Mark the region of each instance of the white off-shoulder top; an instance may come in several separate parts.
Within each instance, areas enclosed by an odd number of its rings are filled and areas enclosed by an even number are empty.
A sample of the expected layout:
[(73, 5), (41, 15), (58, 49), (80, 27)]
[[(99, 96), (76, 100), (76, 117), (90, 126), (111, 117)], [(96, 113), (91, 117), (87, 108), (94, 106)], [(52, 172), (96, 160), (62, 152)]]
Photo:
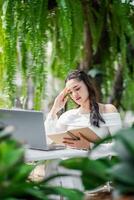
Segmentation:
[[(122, 126), (122, 124), (119, 112), (101, 113), (102, 116), (106, 123), (100, 122), (100, 126), (99, 128), (92, 125), (91, 126), (90, 119), (90, 113), (84, 114), (86, 113), (81, 113), (79, 108), (76, 109), (72, 109), (64, 113), (58, 118), (53, 119), (51, 115), (49, 113), (45, 121), (45, 126), (46, 132), (48, 135), (52, 133), (55, 133), (64, 132), (68, 130), (85, 127), (89, 127), (91, 129), (101, 138), (103, 138), (109, 135), (109, 134), (114, 135)], [(104, 148), (102, 148), (103, 153), (104, 152), (107, 153), (112, 151), (110, 146), (113, 144), (104, 144), (100, 146)]]

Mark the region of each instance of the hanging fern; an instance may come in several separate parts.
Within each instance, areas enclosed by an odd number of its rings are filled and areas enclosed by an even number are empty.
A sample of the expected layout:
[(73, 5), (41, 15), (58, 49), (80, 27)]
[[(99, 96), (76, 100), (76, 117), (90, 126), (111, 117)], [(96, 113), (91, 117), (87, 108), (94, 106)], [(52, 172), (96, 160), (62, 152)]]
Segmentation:
[(3, 17), (4, 35), (4, 62), (6, 67), (5, 69), (7, 77), (7, 83), (6, 87), (8, 88), (10, 98), (13, 104), (15, 97), (15, 93), (16, 87), (14, 81), (15, 81), (16, 65), (16, 37), (17, 39), (16, 30), (15, 15), (15, 11), (14, 9), (15, 5), (15, 1), (6, 0), (3, 4)]
[[(55, 46), (56, 50), (56, 56), (52, 65), (53, 70), (56, 75), (64, 78), (67, 76), (66, 75), (70, 69), (76, 68), (76, 66), (82, 56), (83, 38), (84, 24), (82, 8), (81, 1), (79, 0), (74, 1), (68, 0), (57, 0), (57, 9), (55, 10), (55, 14), (57, 18), (56, 23), (55, 34), (54, 32), (52, 33), (56, 35), (56, 42)], [(78, 25), (79, 22), (79, 27)]]
[[(40, 109), (41, 105), (41, 100), (43, 96), (44, 90), (45, 68), (45, 56), (44, 47), (46, 40), (45, 31), (47, 27), (47, 1), (40, 0), (40, 4), (38, 0), (28, 1), (16, 1), (6, 0), (3, 4), (3, 25), (5, 25), (5, 30), (4, 34), (5, 40), (4, 39), (5, 45), (4, 49), (5, 51), (5, 62), (7, 77), (7, 81), (8, 85), (7, 86), (13, 105), (15, 100), (16, 95), (21, 95), (19, 97), (19, 98), (24, 97), (27, 99), (29, 98), (28, 83), (29, 75), (33, 79), (33, 83), (34, 91), (33, 97), (35, 101), (32, 108), (35, 109)], [(20, 86), (16, 86), (14, 81), (16, 77), (18, 71), (21, 75), (22, 82)], [(19, 94), (18, 94), (18, 90), (19, 90)], [(21, 89), (21, 94), (20, 93)]]
[(70, 5), (69, 1), (63, 0), (64, 1), (59, 0), (57, 1), (58, 7), (57, 13), (58, 25), (58, 34), (57, 34), (59, 38), (56, 39), (59, 39), (59, 43), (58, 41), (59, 48), (58, 46), (59, 54), (57, 50), (57, 52), (59, 56), (59, 59), (60, 57), (62, 62), (61, 62), (63, 66), (62, 67), (64, 70), (65, 67), (65, 71), (63, 70), (64, 72), (65, 74), (69, 69), (69, 67), (71, 63), (71, 54), (70, 49), (72, 33), (72, 22), (71, 18)]
[(70, 48), (71, 54), (72, 67), (75, 67), (76, 65), (76, 63), (78, 63), (82, 57), (83, 44), (84, 40), (84, 19), (83, 8), (80, 0), (78, 0), (74, 1), (74, 2), (70, 0), (71, 9), (72, 19), (72, 30), (73, 34), (72, 35)]
[[(0, 2), (1, 9), (0, 12), (0, 32), (1, 36), (0, 41), (0, 46), (4, 50), (0, 52), (0, 75), (1, 81), (0, 90), (4, 92), (6, 97), (8, 93), (10, 97), (10, 105), (14, 105), (16, 97), (23, 100), (23, 107), (28, 109), (28, 99), (32, 98), (33, 105), (29, 108), (34, 109), (41, 109), (41, 102), (44, 97), (45, 82), (46, 76), (46, 71), (52, 71), (53, 75), (63, 79), (67, 76), (66, 75), (71, 69), (75, 69), (84, 57), (85, 48), (84, 39), (84, 28), (87, 21), (90, 28), (90, 45), (92, 68), (96, 68), (103, 72), (104, 77), (103, 82), (103, 93), (106, 98), (109, 96), (111, 88), (113, 85), (113, 78), (115, 75), (117, 70), (121, 67), (124, 71), (123, 76), (125, 80), (131, 81), (133, 76), (134, 68), (132, 52), (133, 52), (134, 30), (134, 8), (128, 0), (124, 3), (120, 0), (107, 1), (107, 0), (100, 1), (80, 0), (57, 0), (53, 1), (47, 0), (26, 0), (5, 0)], [(20, 77), (20, 85), (16, 84), (16, 76), (18, 73)], [(85, 14), (84, 5), (87, 9), (87, 13)], [(129, 74), (131, 74), (131, 78), (129, 79)], [(49, 4), (53, 4), (52, 8)]]
[(89, 7), (88, 20), (90, 28), (92, 38), (93, 42), (93, 54), (95, 54), (98, 48), (99, 43), (101, 38), (101, 36), (104, 26), (105, 22), (106, 10), (106, 1), (102, 1), (99, 6), (98, 8), (94, 8), (94, 3), (93, 1), (89, 1)]
[[(5, 75), (4, 70), (4, 62), (3, 53), (4, 55), (3, 49), (4, 43), (3, 45), (4, 37), (4, 33), (2, 27), (2, 20), (0, 16), (0, 77), (1, 82), (0, 87), (0, 92), (1, 94), (4, 88), (4, 73)], [(2, 15), (2, 5), (0, 2), (0, 15), (1, 17)]]

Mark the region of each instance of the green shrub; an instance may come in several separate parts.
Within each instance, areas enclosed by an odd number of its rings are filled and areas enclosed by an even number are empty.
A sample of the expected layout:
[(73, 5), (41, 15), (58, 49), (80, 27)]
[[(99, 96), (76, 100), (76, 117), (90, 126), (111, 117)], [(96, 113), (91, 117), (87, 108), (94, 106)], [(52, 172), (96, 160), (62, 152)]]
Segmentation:
[(4, 129), (1, 128), (0, 135), (0, 199), (5, 200), (15, 200), (20, 199), (27, 200), (31, 200), (35, 199), (40, 200), (47, 200), (51, 199), (51, 195), (61, 195), (67, 197), (68, 200), (74, 199), (75, 200), (82, 200), (83, 194), (83, 193), (77, 190), (69, 189), (58, 187), (53, 187), (49, 185), (49, 180), (51, 180), (56, 177), (62, 175), (56, 175), (43, 180), (39, 182), (36, 182), (29, 180), (29, 174), (31, 173), (35, 166), (26, 164), (24, 158), (24, 149), (21, 144), (20, 144), (14, 140), (12, 138), (10, 134), (12, 130), (8, 127)]
[[(61, 165), (67, 168), (72, 169), (80, 170), (82, 172), (81, 176), (85, 189), (89, 190), (96, 189), (96, 187), (104, 185), (107, 181), (111, 182), (114, 187), (114, 191), (117, 193), (121, 194), (125, 194), (134, 195), (134, 142), (134, 128), (130, 128), (130, 129), (121, 130), (120, 132), (113, 137), (115, 139), (116, 143), (115, 147), (117, 152), (117, 156), (113, 157), (110, 159), (106, 157), (101, 159), (93, 160), (89, 158), (72, 158), (61, 162)], [(101, 143), (107, 140), (111, 139), (111, 137), (107, 138), (100, 142)]]

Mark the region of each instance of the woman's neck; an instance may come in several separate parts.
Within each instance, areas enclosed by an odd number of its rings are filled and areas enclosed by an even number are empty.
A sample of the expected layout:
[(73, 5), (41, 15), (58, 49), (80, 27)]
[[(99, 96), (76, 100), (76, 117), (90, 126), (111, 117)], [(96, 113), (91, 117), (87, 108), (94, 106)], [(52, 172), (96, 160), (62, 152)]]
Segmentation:
[(79, 107), (80, 112), (83, 113), (88, 113), (92, 110), (90, 110), (90, 105), (89, 101), (87, 102), (86, 102), (82, 105)]

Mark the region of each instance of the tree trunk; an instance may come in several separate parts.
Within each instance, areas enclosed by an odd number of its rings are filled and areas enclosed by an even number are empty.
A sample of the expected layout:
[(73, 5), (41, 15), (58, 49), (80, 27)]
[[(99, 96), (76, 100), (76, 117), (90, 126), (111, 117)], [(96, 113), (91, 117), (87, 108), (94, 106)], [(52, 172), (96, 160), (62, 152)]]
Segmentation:
[(124, 88), (123, 87), (123, 70), (121, 66), (119, 66), (118, 71), (116, 73), (114, 81), (113, 86), (110, 97), (109, 96), (108, 103), (113, 104), (118, 108), (121, 104), (122, 93)]
[(88, 2), (87, 0), (83, 0), (82, 2), (84, 13), (83, 11), (84, 15), (84, 19), (85, 23), (84, 28), (84, 53), (85, 57), (84, 58), (81, 62), (79, 66), (80, 69), (85, 71), (89, 71), (90, 68), (92, 63), (92, 41), (91, 36), (90, 29), (88, 21), (88, 14), (90, 11), (89, 12)]

